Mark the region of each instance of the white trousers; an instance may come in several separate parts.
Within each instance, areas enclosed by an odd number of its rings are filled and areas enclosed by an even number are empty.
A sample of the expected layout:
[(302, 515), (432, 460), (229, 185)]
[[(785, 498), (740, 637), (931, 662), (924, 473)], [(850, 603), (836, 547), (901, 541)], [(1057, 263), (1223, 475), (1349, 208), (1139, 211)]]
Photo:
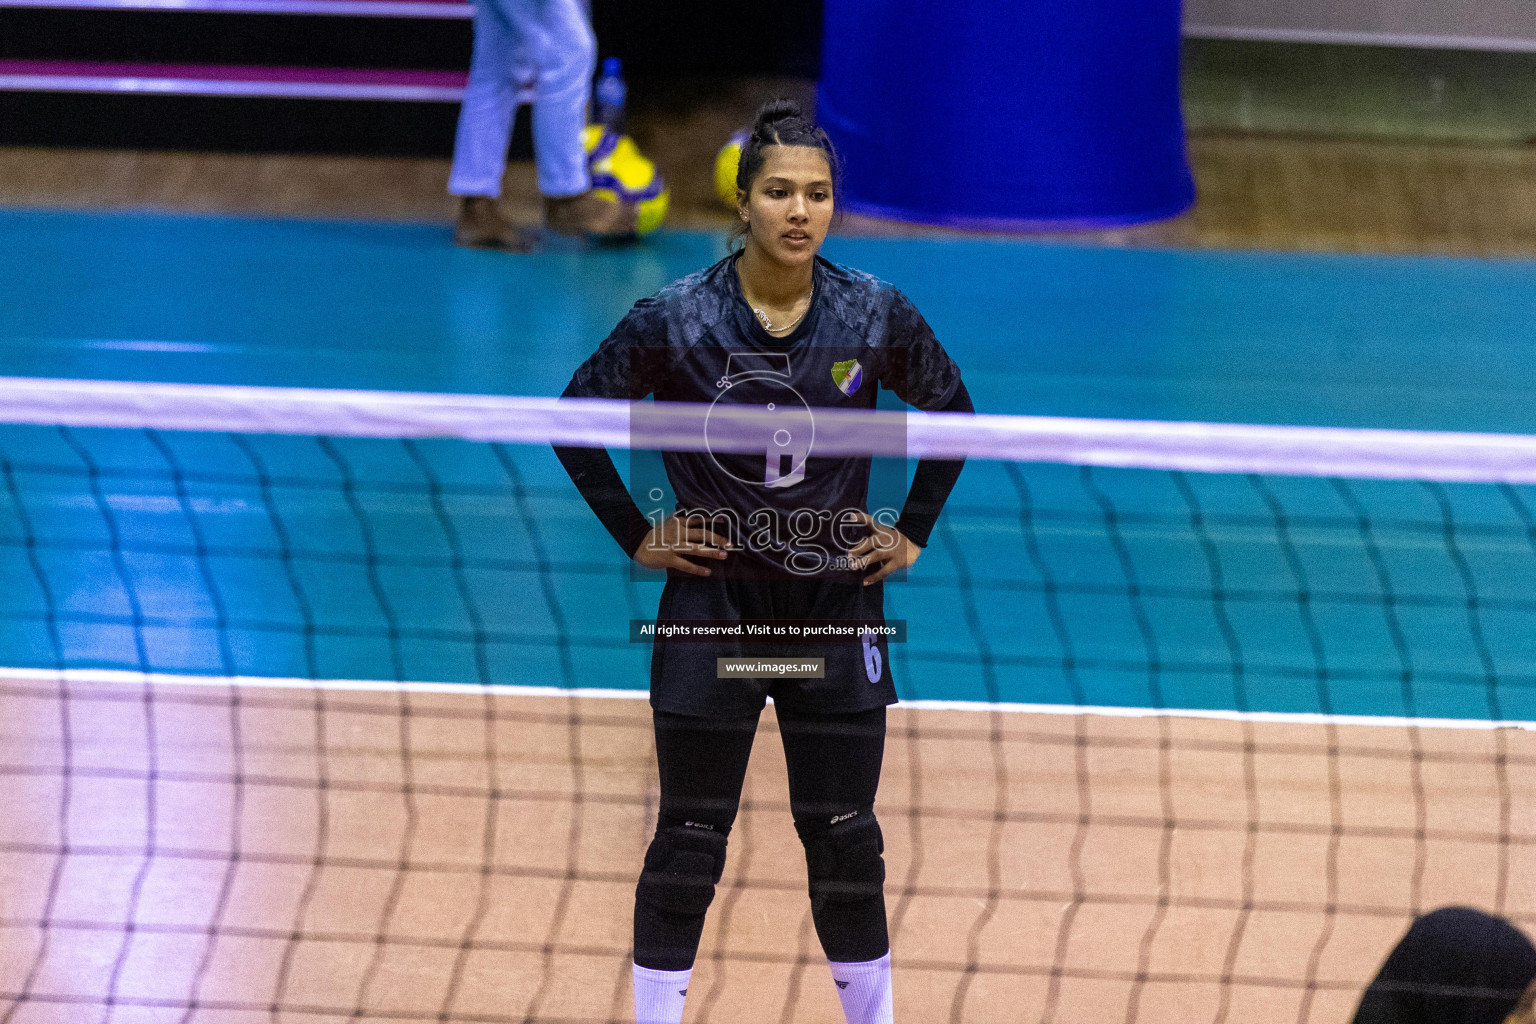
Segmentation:
[(520, 101), (533, 103), (532, 121), (539, 190), (548, 197), (579, 195), (591, 186), (580, 136), (585, 123), (596, 59), (595, 38), (582, 0), (473, 0), (473, 50), (470, 72), (460, 112), (449, 191), (459, 196), (499, 196), (515, 111)]

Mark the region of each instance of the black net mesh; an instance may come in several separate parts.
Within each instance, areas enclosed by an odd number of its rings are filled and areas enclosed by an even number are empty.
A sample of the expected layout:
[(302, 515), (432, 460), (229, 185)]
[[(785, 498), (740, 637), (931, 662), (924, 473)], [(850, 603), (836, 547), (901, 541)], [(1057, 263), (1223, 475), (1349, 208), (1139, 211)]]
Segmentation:
[[(544, 447), (454, 442), (7, 426), (0, 434), (0, 723), (0, 1021), (627, 1021), (630, 899), (657, 808), (651, 725), (643, 697), (649, 649), (630, 640), (628, 620), (654, 616), (657, 585), (632, 574)], [(1536, 493), (1528, 486), (1208, 474), (981, 461), (971, 463), (925, 555), (887, 600), (910, 634), (891, 651), (905, 706), (893, 712), (879, 812), (886, 825), (898, 1017), (913, 1020), (1342, 1021), (1416, 914), (1459, 903), (1531, 924), (1536, 748), (1518, 724), (1536, 718)], [(811, 925), (777, 743), (760, 740), (689, 1002), (689, 1021), (841, 1019)], [(1522, 983), (1442, 977), (1391, 982), (1408, 993), (1514, 1000)]]

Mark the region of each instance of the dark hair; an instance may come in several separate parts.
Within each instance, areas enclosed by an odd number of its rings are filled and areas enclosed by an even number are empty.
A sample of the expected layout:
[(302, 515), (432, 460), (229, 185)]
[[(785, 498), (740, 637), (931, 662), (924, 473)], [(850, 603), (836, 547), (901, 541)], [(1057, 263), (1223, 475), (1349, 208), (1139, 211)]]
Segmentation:
[[(767, 101), (759, 109), (741, 151), (736, 177), (737, 189), (749, 193), (751, 184), (762, 170), (765, 160), (762, 149), (772, 145), (802, 146), (820, 149), (826, 158), (833, 180), (834, 216), (838, 213), (837, 198), (841, 184), (841, 165), (834, 146), (824, 130), (803, 115), (798, 103), (783, 97)], [(746, 233), (746, 225), (740, 225), (733, 234), (733, 241), (743, 239)]]
[(798, 104), (787, 98), (777, 98), (766, 102), (759, 108), (747, 140), (742, 149), (737, 172), (737, 188), (748, 191), (752, 182), (761, 171), (764, 163), (763, 148), (770, 145), (804, 146), (822, 149), (834, 178), (834, 196), (840, 169), (836, 151), (824, 130), (803, 116)]

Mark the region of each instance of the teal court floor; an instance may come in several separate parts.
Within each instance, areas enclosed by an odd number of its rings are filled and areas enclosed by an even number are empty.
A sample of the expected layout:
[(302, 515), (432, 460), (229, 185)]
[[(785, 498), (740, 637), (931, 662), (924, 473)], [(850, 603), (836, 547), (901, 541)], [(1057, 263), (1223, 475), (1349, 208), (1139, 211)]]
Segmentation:
[[(635, 578), (544, 447), (179, 433), (0, 427), (0, 667), (148, 670), (192, 674), (643, 689), (649, 650), (628, 640), (628, 620), (653, 615), (659, 584)], [(905, 699), (1536, 721), (1536, 488), (1182, 474), (975, 461), (967, 467), (933, 543), (905, 582), (888, 588), (888, 615), (909, 621), (909, 641), (892, 652)], [(1518, 261), (1121, 250), (1003, 240), (836, 238), (826, 254), (895, 282), (912, 297), (958, 362), (982, 411), (1065, 416), (1536, 433), (1536, 264)], [(0, 375), (552, 396), (634, 300), (725, 254), (720, 236), (666, 232), (630, 249), (558, 249), (528, 258), (457, 251), (440, 227), (10, 211), (0, 213)]]

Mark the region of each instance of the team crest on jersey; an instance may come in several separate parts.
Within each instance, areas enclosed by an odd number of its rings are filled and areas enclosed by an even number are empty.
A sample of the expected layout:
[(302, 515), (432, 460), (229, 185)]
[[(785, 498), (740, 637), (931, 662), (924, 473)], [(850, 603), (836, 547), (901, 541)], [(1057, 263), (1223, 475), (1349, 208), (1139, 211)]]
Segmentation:
[(850, 397), (857, 392), (862, 382), (862, 368), (856, 359), (835, 362), (832, 366), (831, 373), (834, 383), (840, 391)]

